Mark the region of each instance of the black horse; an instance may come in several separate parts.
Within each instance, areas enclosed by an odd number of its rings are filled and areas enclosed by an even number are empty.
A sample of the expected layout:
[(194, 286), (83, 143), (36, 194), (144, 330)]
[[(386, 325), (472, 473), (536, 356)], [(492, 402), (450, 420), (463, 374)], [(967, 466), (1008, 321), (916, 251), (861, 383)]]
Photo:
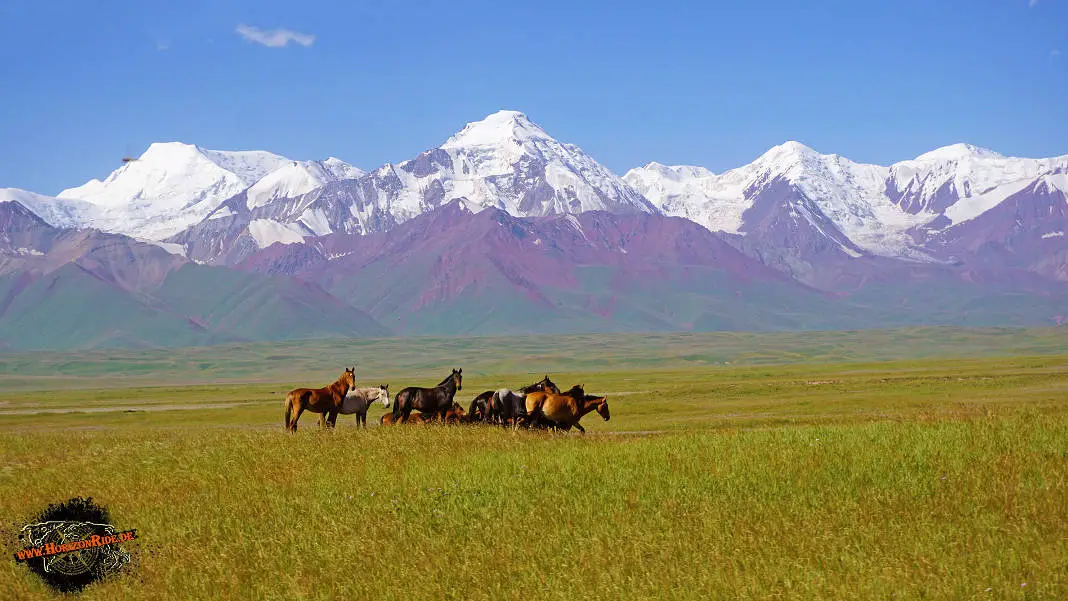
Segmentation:
[(476, 402), (485, 397), (484, 405), (482, 412), (484, 422), (491, 422), (509, 425), (526, 425), (525, 395), (530, 392), (539, 391), (559, 394), (559, 389), (546, 375), (544, 379), (515, 391), (504, 389), (484, 393), (475, 399), (472, 404), (473, 409)]
[(457, 391), (462, 389), (462, 369), (454, 369), (450, 375), (434, 388), (409, 387), (402, 390), (397, 394), (394, 400), (393, 414), (395, 423), (402, 423), (406, 421), (413, 410), (417, 410), (426, 415), (438, 414), (444, 422), (446, 410), (452, 407), (454, 397)]

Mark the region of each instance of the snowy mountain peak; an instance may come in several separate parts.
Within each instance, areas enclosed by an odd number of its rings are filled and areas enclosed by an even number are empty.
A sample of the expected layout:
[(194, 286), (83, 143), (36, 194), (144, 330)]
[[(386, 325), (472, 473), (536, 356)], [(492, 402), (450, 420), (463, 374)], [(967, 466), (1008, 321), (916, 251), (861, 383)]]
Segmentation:
[(447, 140), (440, 148), (445, 149), (472, 147), (496, 146), (509, 141), (519, 144), (532, 139), (552, 139), (545, 131), (529, 120), (525, 114), (512, 110), (502, 110), (488, 116), (480, 121), (468, 123), (462, 130)]
[(131, 161), (114, 173), (119, 173), (124, 169), (137, 163), (150, 164), (153, 168), (166, 170), (180, 168), (184, 165), (208, 162), (237, 176), (240, 180), (249, 185), (289, 162), (288, 158), (265, 151), (221, 151), (204, 149), (196, 145), (179, 142), (155, 142), (135, 161)]
[(822, 155), (808, 146), (796, 141), (789, 141), (773, 147), (756, 159), (755, 164), (772, 165), (779, 165), (785, 168), (796, 164), (811, 163), (818, 161), (825, 156), (830, 157), (835, 155)]
[(64, 213), (78, 212), (74, 219), (83, 225), (143, 238), (160, 239), (167, 237), (201, 220), (225, 200), (237, 194), (270, 173), (290, 163), (287, 158), (266, 151), (217, 151), (179, 142), (152, 143), (138, 159), (126, 162), (102, 181), (94, 179), (81, 186), (61, 191), (57, 203)]
[(951, 144), (922, 154), (915, 158), (916, 161), (957, 161), (970, 158), (989, 159), (1005, 158), (1002, 155), (991, 150), (964, 143)]
[[(830, 222), (858, 247), (876, 254), (899, 254), (908, 243), (902, 231), (912, 224), (905, 212), (883, 196), (888, 169), (883, 167), (855, 163), (838, 155), (824, 155), (796, 141), (789, 141), (771, 148), (752, 163), (717, 175), (692, 169), (689, 175), (674, 177), (659, 173), (633, 171), (624, 178), (665, 213), (688, 218), (712, 230), (743, 235), (757, 227), (757, 223), (747, 221), (747, 212), (756, 206), (765, 193), (782, 196), (783, 184), (797, 190), (802, 196), (789, 200), (785, 215), (798, 223), (804, 222), (822, 233)], [(849, 255), (856, 251), (835, 239), (833, 243)], [(764, 212), (751, 212), (749, 220), (768, 213)]]
[(335, 157), (330, 157), (321, 162), (324, 167), (339, 179), (354, 179), (363, 175), (365, 171), (359, 168), (353, 166)]
[(152, 142), (137, 160), (155, 160), (164, 161), (180, 157), (187, 157), (195, 154), (199, 154), (200, 150), (196, 145), (175, 141), (170, 142)]
[[(600, 210), (616, 213), (656, 213), (657, 209), (625, 182), (574, 145), (558, 142), (519, 111), (500, 111), (465, 126), (440, 147), (428, 149), (410, 160), (381, 166), (357, 178), (346, 178), (315, 187), (316, 172), (313, 165), (295, 164), (255, 184), (244, 196), (248, 211), (240, 211), (244, 216), (224, 226), (232, 241), (246, 235), (246, 219), (266, 219), (298, 228), (305, 235), (333, 232), (382, 232), (455, 200), (472, 213), (491, 207), (516, 216), (539, 216)], [(207, 239), (205, 257), (218, 259), (219, 226), (211, 222), (182, 234), (189, 239)], [(269, 236), (261, 223), (257, 243), (279, 237)], [(319, 165), (331, 168), (330, 160)], [(224, 215), (231, 216), (229, 204)], [(243, 248), (232, 247), (239, 255)]]

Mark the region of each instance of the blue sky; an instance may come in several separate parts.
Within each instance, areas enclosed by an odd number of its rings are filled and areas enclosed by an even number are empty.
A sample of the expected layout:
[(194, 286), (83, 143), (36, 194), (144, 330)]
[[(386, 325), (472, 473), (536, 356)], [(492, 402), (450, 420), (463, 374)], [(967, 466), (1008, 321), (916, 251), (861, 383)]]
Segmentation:
[(337, 157), (364, 168), (406, 159), (438, 144), (465, 124), (501, 108), (522, 110), (558, 139), (575, 143), (616, 172), (652, 161), (703, 165), (717, 172), (749, 162), (771, 146), (789, 139), (860, 161), (886, 164), (961, 140), (1020, 157), (1068, 154), (1068, 54), (1068, 3), (1063, 0), (925, 0), (894, 2), (553, 2), (477, 2), (462, 0), (418, 2), (164, 1), (3, 0), (0, 9), (0, 185), (51, 194), (109, 173), (125, 155), (138, 155), (153, 141), (180, 140), (215, 149), (266, 149), (298, 159)]

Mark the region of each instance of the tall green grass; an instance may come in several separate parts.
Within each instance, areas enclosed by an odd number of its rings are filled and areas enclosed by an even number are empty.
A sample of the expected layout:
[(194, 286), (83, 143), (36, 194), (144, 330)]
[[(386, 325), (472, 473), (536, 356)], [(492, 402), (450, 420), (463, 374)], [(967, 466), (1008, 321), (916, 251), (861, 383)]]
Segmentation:
[[(60, 498), (88, 494), (109, 507), (119, 527), (139, 529), (135, 564), (128, 575), (91, 587), (82, 598), (401, 599), (576, 599), (722, 598), (823, 599), (913, 598), (918, 599), (1062, 599), (1068, 591), (1068, 468), (1068, 418), (1025, 411), (1010, 417), (735, 430), (627, 437), (559, 436), (447, 427), (386, 428), (286, 435), (281, 432), (219, 429), (193, 431), (63, 432), (5, 435), (0, 480), (0, 512), (15, 519)], [(0, 563), (0, 582), (10, 599), (37, 598), (47, 593), (39, 582), (14, 562)]]

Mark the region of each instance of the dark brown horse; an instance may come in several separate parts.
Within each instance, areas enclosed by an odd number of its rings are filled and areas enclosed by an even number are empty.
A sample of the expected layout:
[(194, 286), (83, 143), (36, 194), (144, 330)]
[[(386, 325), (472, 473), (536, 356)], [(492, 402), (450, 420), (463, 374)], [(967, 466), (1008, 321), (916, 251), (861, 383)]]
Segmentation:
[(394, 399), (393, 414), (396, 421), (402, 423), (407, 420), (413, 410), (428, 414), (437, 414), (443, 420), (446, 412), (453, 405), (456, 392), (462, 389), (462, 369), (454, 369), (451, 374), (438, 385), (432, 388), (409, 387), (400, 391)]
[(526, 408), (530, 421), (539, 425), (569, 430), (573, 427), (584, 433), (585, 429), (579, 424), (579, 420), (589, 412), (597, 411), (606, 422), (610, 419), (610, 414), (606, 396), (585, 395), (582, 385), (576, 385), (567, 392), (559, 395), (545, 392), (532, 392), (526, 396)]
[(285, 429), (292, 432), (297, 431), (297, 422), (305, 410), (326, 415), (326, 421), (320, 424), (330, 428), (335, 425), (338, 413), (348, 392), (355, 387), (355, 364), (351, 369), (346, 368), (344, 373), (331, 385), (318, 389), (298, 388), (288, 393), (285, 400)]
[(489, 417), (489, 407), (490, 400), (496, 391), (490, 390), (482, 393), (475, 397), (470, 404), (467, 415), (469, 421), (488, 421)]

